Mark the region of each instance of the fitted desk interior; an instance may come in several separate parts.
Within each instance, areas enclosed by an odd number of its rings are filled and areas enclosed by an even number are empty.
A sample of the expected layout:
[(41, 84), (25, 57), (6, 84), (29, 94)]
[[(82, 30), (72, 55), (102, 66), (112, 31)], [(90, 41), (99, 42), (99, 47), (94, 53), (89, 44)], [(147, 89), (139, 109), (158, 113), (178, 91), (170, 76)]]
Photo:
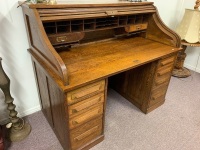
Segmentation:
[(43, 4), (23, 4), (22, 7), (28, 34), (30, 47), (29, 51), (32, 57), (33, 66), (38, 87), (38, 91), (41, 102), (42, 109), (46, 118), (57, 136), (64, 149), (68, 150), (83, 149), (88, 149), (93, 146), (102, 141), (104, 137), (104, 128), (107, 88), (111, 87), (140, 109), (142, 112), (147, 113), (155, 109), (164, 103), (166, 93), (170, 79), (171, 74), (178, 51), (180, 51), (180, 40), (179, 36), (164, 25), (160, 19), (157, 11), (152, 2), (137, 2), (117, 1), (115, 0), (102, 2), (92, 1), (84, 1), (58, 3), (53, 5)]

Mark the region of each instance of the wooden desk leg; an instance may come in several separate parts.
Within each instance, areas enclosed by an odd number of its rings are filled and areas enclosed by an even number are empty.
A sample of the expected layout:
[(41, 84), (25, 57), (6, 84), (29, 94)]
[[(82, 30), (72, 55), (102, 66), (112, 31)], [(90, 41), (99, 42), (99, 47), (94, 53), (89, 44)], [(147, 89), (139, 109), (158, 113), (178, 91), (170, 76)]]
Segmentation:
[(175, 65), (174, 69), (172, 73), (172, 77), (173, 76), (180, 78), (185, 78), (191, 75), (190, 71), (186, 68), (183, 67), (183, 66), (185, 59), (186, 55), (185, 51), (187, 47), (188, 46), (182, 45), (183, 50), (178, 53), (178, 55)]

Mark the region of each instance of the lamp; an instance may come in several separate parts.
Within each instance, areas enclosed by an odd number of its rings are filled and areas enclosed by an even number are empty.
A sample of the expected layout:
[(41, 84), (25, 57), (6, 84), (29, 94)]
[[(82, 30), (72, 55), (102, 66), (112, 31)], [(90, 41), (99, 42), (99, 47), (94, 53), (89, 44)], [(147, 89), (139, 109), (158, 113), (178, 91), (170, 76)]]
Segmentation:
[(200, 0), (197, 0), (194, 9), (186, 9), (182, 20), (176, 30), (176, 32), (180, 35), (182, 42), (181, 42), (183, 50), (178, 54), (177, 61), (174, 69), (172, 75), (178, 77), (187, 77), (191, 75), (190, 71), (187, 69), (183, 67), (184, 62), (186, 55), (185, 51), (188, 45), (189, 46), (200, 47), (200, 12), (198, 8), (200, 5)]
[(9, 140), (15, 142), (20, 141), (24, 139), (28, 136), (31, 131), (31, 125), (30, 127), (29, 123), (25, 123), (23, 119), (18, 117), (17, 115), (18, 113), (15, 109), (15, 104), (13, 104), (14, 99), (12, 97), (10, 93), (10, 80), (4, 71), (1, 63), (2, 59), (0, 56), (0, 88), (3, 92), (5, 96), (5, 103), (9, 106), (6, 108), (10, 111), (9, 114), (11, 123), (10, 124), (10, 128), (11, 126), (8, 136)]

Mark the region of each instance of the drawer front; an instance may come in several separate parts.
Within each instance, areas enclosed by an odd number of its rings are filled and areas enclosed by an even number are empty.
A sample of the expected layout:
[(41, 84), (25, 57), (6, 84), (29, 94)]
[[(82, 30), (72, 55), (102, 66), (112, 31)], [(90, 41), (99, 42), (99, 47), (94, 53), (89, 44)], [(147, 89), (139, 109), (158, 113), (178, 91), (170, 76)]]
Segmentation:
[(84, 113), (82, 113), (82, 114), (72, 118), (72, 119), (69, 120), (69, 125), (70, 129), (72, 129), (79, 126), (80, 125), (102, 114), (103, 114), (103, 106), (101, 103), (100, 105)]
[(128, 32), (140, 31), (141, 30), (147, 29), (148, 24), (146, 23), (143, 24), (131, 25), (125, 27), (125, 31)]
[(92, 84), (85, 86), (69, 92), (67, 94), (67, 100), (69, 105), (74, 103), (80, 100), (82, 100), (88, 97), (98, 93), (99, 92), (104, 91), (105, 87), (105, 80), (101, 80), (103, 81), (96, 82)]
[(150, 106), (157, 103), (158, 102), (163, 101), (165, 97), (166, 92), (168, 87), (168, 83), (164, 84), (160, 87), (153, 90), (152, 89), (150, 101)]
[(162, 86), (164, 84), (168, 84), (169, 80), (171, 76), (172, 68), (173, 70), (175, 56), (171, 56), (171, 57), (166, 58), (160, 61), (159, 63), (155, 77), (155, 79), (153, 89), (157, 88), (158, 86)]
[(53, 35), (49, 35), (48, 37), (50, 41), (52, 44), (52, 45), (56, 45), (66, 43), (77, 42), (81, 40), (84, 36), (84, 32), (77, 32), (73, 33), (59, 34)]
[(175, 58), (176, 58), (175, 54), (174, 56), (170, 56), (161, 60), (158, 67), (159, 68), (163, 67), (167, 65), (172, 65), (173, 66)]
[(104, 98), (104, 93), (100, 93), (100, 94), (93, 96), (87, 99), (77, 103), (70, 106), (69, 107), (68, 109), (69, 113), (69, 117), (71, 118), (87, 111), (90, 109), (94, 108), (96, 106), (102, 104), (103, 106)]
[(77, 149), (83, 146), (87, 143), (94, 139), (100, 135), (103, 134), (102, 127), (102, 116), (99, 117), (94, 119), (73, 130), (71, 130), (70, 135), (71, 146), (73, 150), (76, 149)]
[(153, 89), (158, 87), (159, 86), (164, 85), (162, 84), (167, 84), (168, 83), (171, 76), (171, 72), (168, 73), (161, 76), (157, 75), (155, 78)]
[(158, 70), (156, 74), (159, 78), (159, 76), (163, 76), (163, 75), (171, 73), (171, 72), (173, 68), (173, 63), (171, 63), (167, 65), (160, 68), (158, 68)]

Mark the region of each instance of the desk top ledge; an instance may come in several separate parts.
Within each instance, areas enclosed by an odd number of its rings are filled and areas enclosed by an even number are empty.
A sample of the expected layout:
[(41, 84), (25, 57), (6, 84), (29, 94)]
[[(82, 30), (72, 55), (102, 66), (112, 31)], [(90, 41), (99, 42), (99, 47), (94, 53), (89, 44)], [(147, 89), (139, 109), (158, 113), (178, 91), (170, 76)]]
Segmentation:
[(53, 4), (40, 3), (36, 4), (28, 3), (24, 3), (24, 1), (19, 1), (19, 4), (32, 9), (35, 9), (40, 8), (38, 9), (45, 8), (70, 8), (74, 7), (78, 8), (97, 7), (103, 7), (108, 6), (106, 7), (112, 6), (110, 7), (121, 6), (119, 7), (126, 6), (138, 6), (151, 5), (154, 3), (152, 2), (131, 2), (124, 0), (91, 0), (79, 0), (75, 1), (69, 0), (70, 1), (64, 0), (58, 0), (57, 3), (52, 5)]

